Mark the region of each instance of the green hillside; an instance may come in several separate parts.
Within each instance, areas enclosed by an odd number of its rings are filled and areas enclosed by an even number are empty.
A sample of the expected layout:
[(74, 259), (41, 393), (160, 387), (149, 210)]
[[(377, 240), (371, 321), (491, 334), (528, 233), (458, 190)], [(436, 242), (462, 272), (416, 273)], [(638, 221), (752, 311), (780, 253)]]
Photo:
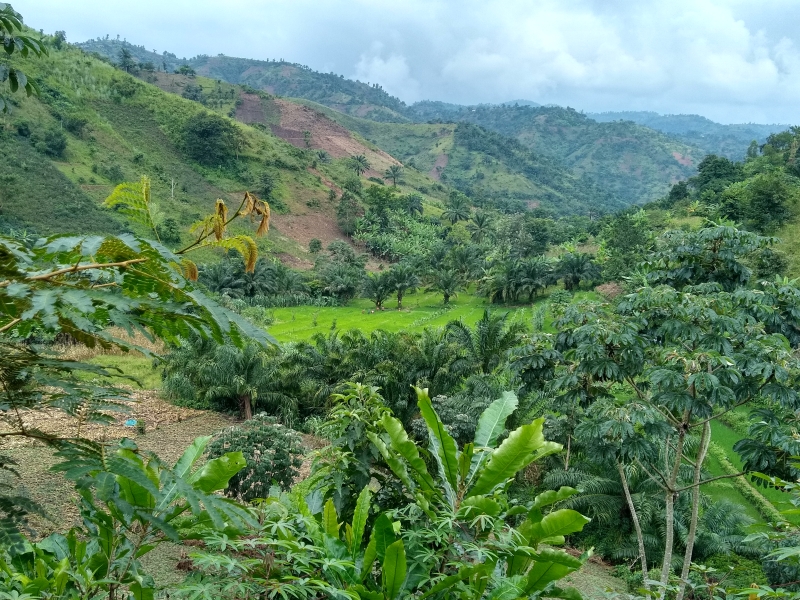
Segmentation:
[(438, 104), (430, 103), (426, 107), (418, 104), (411, 108), (431, 119), (472, 123), (516, 139), (537, 153), (561, 162), (578, 176), (584, 176), (628, 204), (643, 203), (662, 196), (672, 184), (691, 175), (705, 152), (666, 135), (630, 122), (599, 123), (570, 108), (522, 106), (489, 106), (463, 107), (456, 113), (447, 104), (437, 109)]
[(762, 145), (768, 136), (788, 129), (788, 125), (772, 124), (756, 124), (752, 123), (723, 125), (696, 114), (662, 115), (654, 112), (644, 111), (620, 111), (618, 112), (590, 113), (588, 116), (599, 122), (630, 121), (670, 135), (686, 143), (699, 147), (707, 153), (721, 155), (733, 160), (741, 160), (745, 157), (748, 147), (754, 139)]
[(134, 61), (140, 64), (149, 62), (163, 71), (173, 72), (182, 65), (188, 65), (201, 75), (231, 83), (246, 85), (278, 95), (305, 98), (332, 107), (341, 112), (368, 117), (375, 120), (408, 121), (403, 115), (405, 103), (384, 91), (380, 86), (347, 79), (340, 75), (316, 72), (305, 66), (280, 59), (260, 60), (233, 57), (200, 55), (190, 59), (181, 59), (168, 52), (159, 54), (123, 41), (108, 39), (95, 39), (77, 45), (89, 53), (94, 52), (115, 61), (123, 48), (130, 52)]
[(95, 52), (113, 61), (119, 61), (120, 52), (125, 48), (139, 64), (149, 62), (159, 69), (173, 71), (183, 65), (188, 65), (202, 75), (236, 84), (243, 84), (275, 94), (310, 100), (345, 114), (380, 122), (467, 122), (518, 140), (541, 156), (561, 164), (561, 170), (571, 170), (584, 188), (593, 186), (606, 190), (606, 194), (626, 204), (641, 204), (662, 196), (672, 183), (687, 177), (705, 153), (697, 148), (647, 128), (629, 123), (598, 123), (571, 109), (552, 107), (492, 105), (469, 107), (439, 102), (420, 102), (408, 107), (378, 86), (346, 79), (339, 75), (316, 72), (305, 66), (283, 61), (260, 61), (219, 55), (214, 57), (203, 55), (190, 59), (179, 59), (170, 53), (156, 54), (141, 47), (110, 39), (95, 39), (79, 45), (89, 52)]
[(493, 206), (507, 211), (522, 210), (539, 206), (550, 209), (559, 214), (604, 212), (621, 208), (627, 204), (587, 178), (580, 176), (561, 166), (559, 162), (540, 153), (534, 152), (515, 140), (467, 123), (454, 124), (382, 123), (341, 114), (334, 110), (305, 102), (350, 130), (354, 131), (409, 166), (465, 193), (479, 205)]

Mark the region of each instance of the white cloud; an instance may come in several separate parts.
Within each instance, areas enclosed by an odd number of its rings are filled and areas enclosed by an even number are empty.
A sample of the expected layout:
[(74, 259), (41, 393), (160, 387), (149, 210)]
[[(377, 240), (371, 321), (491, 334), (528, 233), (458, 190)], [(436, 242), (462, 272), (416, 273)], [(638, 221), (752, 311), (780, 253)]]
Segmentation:
[(796, 99), (800, 90), (800, 36), (794, 27), (800, 16), (800, 4), (794, 0), (592, 0), (411, 0), (389, 3), (376, 0), (230, 0), (223, 5), (209, 0), (121, 3), (110, 9), (108, 0), (15, 0), (14, 5), (35, 28), (66, 29), (72, 41), (116, 32), (133, 42), (183, 55), (224, 53), (255, 58), (283, 58), (378, 84), (406, 101), (428, 98), (463, 103), (496, 102), (517, 98), (568, 105), (589, 111), (634, 109), (667, 112), (697, 112), (721, 121), (797, 122)]

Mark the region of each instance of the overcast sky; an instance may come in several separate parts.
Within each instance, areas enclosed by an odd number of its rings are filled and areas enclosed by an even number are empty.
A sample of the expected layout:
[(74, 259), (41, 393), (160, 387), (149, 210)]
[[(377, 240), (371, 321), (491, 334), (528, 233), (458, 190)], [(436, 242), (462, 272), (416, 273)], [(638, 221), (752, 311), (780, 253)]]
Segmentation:
[(386, 0), (315, 1), (307, 0), (125, 0), (11, 0), (30, 26), (50, 32), (63, 28), (73, 43), (108, 34), (160, 51), (168, 50), (182, 56), (219, 53), (250, 58), (280, 58), (376, 84), (407, 102), (430, 99), (469, 104), (523, 99), (569, 106), (589, 112), (615, 110), (652, 110), (663, 113), (698, 113), (721, 122), (799, 123), (800, 75), (800, 2), (796, 0)]

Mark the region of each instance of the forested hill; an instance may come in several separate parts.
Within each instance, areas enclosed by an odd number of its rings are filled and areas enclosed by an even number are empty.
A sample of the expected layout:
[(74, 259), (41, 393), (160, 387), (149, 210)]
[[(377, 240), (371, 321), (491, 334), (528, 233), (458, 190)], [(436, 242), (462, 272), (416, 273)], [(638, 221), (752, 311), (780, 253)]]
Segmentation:
[[(463, 107), (457, 112), (442, 106), (440, 111), (442, 120), (473, 123), (506, 136), (513, 137), (535, 152), (559, 161), (578, 175), (592, 180), (628, 204), (640, 203), (663, 195), (671, 183), (684, 179), (691, 175), (704, 154), (697, 148), (645, 127), (629, 122), (599, 123), (572, 108), (511, 105), (480, 105), (472, 107)], [(427, 116), (436, 116), (435, 103), (425, 103), (424, 112)]]
[(88, 52), (95, 52), (117, 63), (122, 50), (126, 50), (137, 64), (151, 63), (155, 68), (171, 72), (185, 65), (201, 75), (235, 84), (242, 84), (283, 96), (307, 99), (342, 113), (381, 122), (467, 122), (518, 140), (528, 148), (573, 172), (573, 176), (605, 191), (626, 205), (653, 201), (667, 192), (670, 185), (691, 175), (706, 152), (648, 128), (628, 123), (599, 123), (571, 109), (556, 107), (539, 107), (528, 101), (512, 104), (467, 107), (439, 102), (423, 102), (408, 106), (376, 85), (346, 79), (338, 75), (315, 72), (307, 67), (279, 59), (267, 61), (203, 55), (189, 59), (180, 59), (168, 52), (159, 54), (128, 43), (110, 39), (96, 39), (78, 45)]
[(88, 52), (93, 52), (117, 62), (122, 48), (130, 52), (132, 59), (139, 64), (150, 63), (160, 70), (173, 72), (185, 65), (195, 70), (197, 74), (235, 84), (245, 85), (281, 96), (309, 99), (342, 112), (381, 121), (408, 121), (403, 114), (406, 107), (402, 101), (390, 95), (378, 85), (351, 80), (339, 75), (314, 71), (306, 66), (286, 61), (282, 58), (269, 60), (260, 60), (230, 57), (223, 55), (214, 56), (200, 55), (189, 59), (180, 58), (169, 52), (158, 53), (123, 41), (108, 39), (95, 39), (76, 45)]
[(752, 123), (723, 125), (697, 114), (675, 114), (663, 115), (655, 112), (643, 111), (622, 111), (618, 112), (590, 113), (587, 115), (598, 122), (630, 121), (673, 136), (689, 144), (693, 144), (708, 153), (721, 155), (734, 160), (742, 160), (753, 139), (760, 145), (764, 143), (769, 135), (788, 129), (789, 125), (773, 124), (758, 124)]

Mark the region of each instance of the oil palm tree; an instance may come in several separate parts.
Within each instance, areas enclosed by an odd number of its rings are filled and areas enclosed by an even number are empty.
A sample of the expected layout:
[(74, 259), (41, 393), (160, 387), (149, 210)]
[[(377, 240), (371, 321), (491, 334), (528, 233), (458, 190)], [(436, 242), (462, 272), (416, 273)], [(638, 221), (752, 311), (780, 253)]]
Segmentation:
[(398, 309), (402, 309), (402, 302), (403, 298), (406, 293), (413, 293), (421, 283), (420, 279), (413, 268), (409, 265), (401, 263), (395, 266), (390, 272), (392, 279), (392, 285), (397, 295)]
[(398, 165), (392, 165), (384, 172), (384, 178), (391, 179), (393, 183), (393, 187), (397, 187), (397, 181), (400, 177), (402, 173), (402, 167)]
[(468, 358), (480, 372), (485, 374), (490, 373), (503, 363), (503, 359), (511, 349), (517, 347), (522, 341), (526, 326), (517, 321), (508, 322), (508, 313), (502, 314), (493, 314), (486, 310), (480, 320), (471, 328), (462, 321), (452, 321), (446, 325), (448, 339), (455, 342), (459, 347), (464, 349)]
[(442, 217), (453, 225), (458, 222), (468, 220), (470, 216), (470, 208), (467, 198), (462, 195), (458, 195), (451, 197), (445, 209), (442, 214)]
[(349, 163), (350, 161), (350, 168), (354, 171), (357, 176), (360, 176), (372, 167), (365, 155), (361, 154), (351, 157)]
[(563, 278), (566, 291), (572, 291), (578, 288), (581, 281), (595, 279), (599, 274), (599, 267), (593, 260), (592, 255), (586, 253), (574, 252), (568, 252), (561, 257), (556, 270), (558, 277)]
[(491, 231), (491, 220), (487, 214), (483, 212), (477, 212), (472, 218), (471, 222), (467, 225), (467, 229), (470, 233), (473, 241), (480, 243), (490, 235)]
[(373, 301), (377, 309), (383, 309), (383, 303), (392, 293), (394, 289), (393, 282), (393, 275), (389, 270), (377, 273), (370, 273), (364, 280), (362, 291), (363, 296)]
[(448, 305), (451, 298), (457, 296), (458, 292), (464, 288), (464, 283), (462, 278), (456, 271), (444, 269), (433, 272), (431, 284), (428, 289), (434, 291), (441, 293), (443, 296), (443, 304)]
[(405, 196), (405, 208), (409, 215), (413, 216), (416, 215), (422, 216), (423, 212), (423, 198), (420, 194), (416, 193), (412, 193)]

